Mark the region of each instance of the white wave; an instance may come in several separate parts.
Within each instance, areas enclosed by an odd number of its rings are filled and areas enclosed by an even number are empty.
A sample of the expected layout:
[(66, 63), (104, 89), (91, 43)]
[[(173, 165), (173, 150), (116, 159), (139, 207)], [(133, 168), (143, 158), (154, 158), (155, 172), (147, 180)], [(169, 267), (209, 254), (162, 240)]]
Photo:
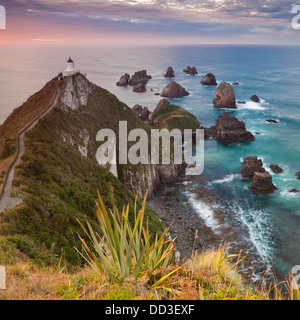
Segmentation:
[(267, 110), (268, 108), (262, 105), (266, 103), (264, 102), (266, 101), (262, 100), (260, 101), (262, 102), (258, 103), (251, 101), (247, 101), (245, 104), (237, 103), (238, 108), (243, 110), (246, 109), (261, 111), (262, 110)]
[(212, 183), (214, 183), (218, 184), (232, 182), (235, 178), (239, 178), (241, 176), (238, 174), (229, 174), (227, 175), (222, 179), (213, 180)]
[(237, 204), (232, 206), (232, 212), (235, 212), (244, 225), (247, 227), (249, 234), (251, 243), (253, 244), (262, 260), (266, 263), (270, 263), (270, 260), (273, 254), (274, 250), (271, 239), (272, 233), (272, 227), (267, 214), (262, 210), (254, 210), (250, 207), (248, 211), (242, 208)]
[(195, 195), (185, 193), (187, 196), (192, 206), (195, 211), (204, 222), (206, 226), (210, 228), (211, 230), (217, 234), (219, 233), (218, 228), (220, 227), (219, 222), (215, 219), (214, 214), (213, 208), (201, 200), (197, 199), (196, 199)]
[(296, 192), (289, 192), (291, 191), (288, 191), (292, 189), (288, 189), (281, 191), (280, 194), (281, 197), (287, 199), (289, 199), (297, 197), (300, 195), (300, 193)]

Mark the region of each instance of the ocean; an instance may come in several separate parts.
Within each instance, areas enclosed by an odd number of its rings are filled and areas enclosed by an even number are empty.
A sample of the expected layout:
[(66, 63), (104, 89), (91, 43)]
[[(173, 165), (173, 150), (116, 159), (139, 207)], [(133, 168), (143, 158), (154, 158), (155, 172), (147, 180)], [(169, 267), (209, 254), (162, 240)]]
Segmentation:
[[(113, 93), (130, 107), (139, 104), (153, 110), (161, 98), (157, 95), (170, 80), (162, 77), (168, 66), (172, 66), (175, 72), (175, 81), (182, 85), (191, 94), (185, 98), (169, 99), (173, 103), (195, 114), (204, 127), (210, 127), (224, 110), (214, 109), (212, 102), (216, 87), (205, 87), (200, 84), (201, 78), (209, 72), (215, 75), (218, 83), (225, 81), (232, 84), (236, 81), (240, 84), (233, 86), (238, 101), (247, 102), (238, 104), (238, 109), (229, 111), (239, 119), (244, 121), (247, 129), (255, 135), (256, 141), (248, 143), (239, 143), (223, 144), (212, 141), (205, 142), (205, 173), (209, 179), (208, 187), (222, 199), (217, 206), (224, 211), (225, 223), (232, 225), (240, 235), (240, 240), (248, 243), (249, 248), (255, 251), (257, 259), (266, 266), (274, 265), (279, 273), (286, 277), (293, 265), (300, 265), (300, 193), (289, 193), (290, 189), (300, 189), (300, 182), (294, 174), (300, 170), (300, 81), (300, 46), (202, 46), (146, 47), (56, 46), (49, 45), (41, 46), (2, 46), (0, 53), (0, 124), (17, 107), (65, 68), (66, 61), (71, 56), (77, 69), (86, 74), (89, 80)], [(248, 190), (250, 183), (242, 180), (239, 173), (242, 159), (248, 156), (257, 156), (263, 160), (265, 169), (272, 174), (274, 183), (278, 190), (268, 195), (256, 195)], [(114, 85), (125, 72), (131, 74), (145, 68), (152, 78), (147, 85), (147, 93), (134, 93), (131, 88), (118, 87)], [(212, 229), (218, 228), (218, 219), (214, 219), (213, 209), (206, 203), (191, 196), (187, 198), (197, 215)], [(199, 74), (195, 76), (186, 75), (182, 70), (189, 65), (196, 66)], [(269, 170), (269, 164), (277, 164), (285, 170), (282, 174), (275, 174)], [(250, 98), (254, 94), (261, 98), (261, 103), (253, 103)], [(182, 185), (182, 192), (188, 195), (186, 180)], [(276, 119), (279, 123), (268, 123), (266, 119)]]

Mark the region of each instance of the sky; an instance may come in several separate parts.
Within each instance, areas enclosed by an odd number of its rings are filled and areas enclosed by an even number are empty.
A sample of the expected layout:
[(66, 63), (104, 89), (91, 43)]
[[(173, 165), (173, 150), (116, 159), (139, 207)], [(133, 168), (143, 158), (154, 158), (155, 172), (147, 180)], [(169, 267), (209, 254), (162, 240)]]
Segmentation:
[(182, 44), (261, 44), (300, 45), (300, 30), (294, 30), (291, 23), (293, 18), (292, 7), (300, 3), (292, 2), (288, 0), (160, 0), (37, 0), (0, 0), (0, 5), (4, 7), (6, 12), (6, 29), (0, 29), (0, 44), (71, 44), (148, 45), (159, 44), (163, 45)]

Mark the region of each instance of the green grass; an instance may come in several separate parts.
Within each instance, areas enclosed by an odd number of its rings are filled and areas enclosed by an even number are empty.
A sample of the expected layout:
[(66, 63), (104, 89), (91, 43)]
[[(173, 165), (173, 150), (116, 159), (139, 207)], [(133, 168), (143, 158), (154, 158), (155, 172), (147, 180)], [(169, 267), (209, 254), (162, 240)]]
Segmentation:
[(158, 128), (165, 128), (169, 130), (172, 130), (176, 128), (182, 130), (186, 129), (190, 129), (195, 130), (200, 128), (200, 123), (194, 115), (180, 107), (168, 103), (164, 103), (155, 109), (152, 115), (153, 120), (159, 121)]
[[(0, 235), (14, 239), (14, 244), (31, 259), (41, 263), (51, 264), (56, 259), (60, 258), (61, 250), (65, 251), (66, 260), (73, 265), (82, 264), (82, 259), (74, 248), (80, 243), (77, 233), (85, 236), (77, 221), (84, 222), (86, 217), (91, 225), (99, 232), (94, 215), (97, 197), (97, 190), (99, 190), (106, 205), (111, 203), (109, 188), (113, 186), (116, 205), (120, 207), (127, 203), (134, 203), (135, 193), (131, 192), (123, 178), (129, 170), (133, 174), (142, 170), (141, 166), (119, 166), (119, 180), (97, 163), (95, 156), (99, 144), (96, 140), (96, 133), (102, 128), (110, 128), (118, 132), (119, 120), (128, 120), (128, 131), (138, 126), (151, 129), (139, 120), (133, 111), (106, 90), (97, 87), (90, 96), (87, 106), (83, 106), (76, 110), (55, 108), (46, 116), (25, 136), (25, 149), (21, 163), (17, 166), (13, 183), (14, 191), (23, 194), (24, 200), (20, 206), (3, 213), (0, 225)], [(145, 213), (149, 222), (149, 229), (151, 233), (161, 232), (165, 227), (153, 211), (147, 207)], [(88, 148), (88, 157), (82, 156), (78, 149), (81, 143), (80, 132), (87, 131), (90, 137), (90, 142)], [(129, 220), (133, 221), (134, 207), (129, 208)], [(33, 249), (29, 251), (27, 243), (34, 243)], [(68, 142), (64, 142), (63, 136), (67, 137)], [(115, 116), (102, 116), (109, 113)], [(142, 205), (140, 200), (138, 205)]]

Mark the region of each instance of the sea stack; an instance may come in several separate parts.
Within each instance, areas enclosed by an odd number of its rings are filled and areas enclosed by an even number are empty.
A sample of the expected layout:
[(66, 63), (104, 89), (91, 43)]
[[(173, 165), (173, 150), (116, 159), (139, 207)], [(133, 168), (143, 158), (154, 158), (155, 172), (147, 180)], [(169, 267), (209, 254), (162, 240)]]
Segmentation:
[(116, 84), (116, 86), (127, 86), (130, 78), (130, 75), (127, 73), (124, 74), (124, 75), (120, 77), (120, 79)]
[(149, 75), (147, 75), (147, 71), (145, 70), (140, 70), (142, 71), (135, 72), (128, 81), (128, 84), (133, 85), (137, 85), (141, 83), (146, 83), (149, 79), (153, 78)]
[(175, 76), (175, 74), (173, 69), (170, 65), (167, 69), (166, 74), (163, 76), (166, 78), (174, 78)]
[(256, 95), (253, 95), (251, 98), (252, 101), (258, 103), (260, 102), (260, 98)]
[(149, 120), (149, 117), (151, 113), (147, 107), (143, 107), (140, 105), (135, 105), (133, 108), (133, 109), (137, 114), (141, 120), (145, 122)]
[(261, 159), (259, 159), (255, 156), (250, 156), (245, 158), (244, 159), (242, 165), (242, 169), (240, 172), (243, 178), (246, 179), (252, 179), (254, 176), (255, 172), (263, 173), (265, 170), (263, 167), (263, 163)]
[(213, 103), (216, 108), (236, 108), (236, 100), (234, 91), (232, 87), (229, 83), (225, 82), (222, 82), (216, 90), (214, 96)]
[(278, 189), (275, 186), (272, 182), (272, 176), (267, 172), (255, 172), (254, 175), (253, 180), (253, 184), (248, 188), (252, 191), (259, 194), (266, 194), (274, 192), (274, 191)]
[(177, 83), (173, 81), (172, 81), (166, 86), (165, 86), (161, 94), (161, 97), (172, 98), (177, 98), (182, 97), (190, 95), (189, 94), (182, 86)]
[(239, 120), (233, 116), (223, 113), (218, 119), (213, 129), (213, 135), (214, 139), (220, 142), (248, 142), (256, 140), (252, 133), (246, 130), (245, 123)]
[(133, 88), (133, 92), (142, 93), (142, 92), (146, 92), (146, 88), (144, 84), (145, 83), (140, 83), (135, 87)]
[(270, 169), (274, 172), (272, 173), (279, 174), (280, 174), (284, 172), (284, 170), (279, 166), (275, 164), (271, 164), (270, 167)]
[(184, 72), (190, 75), (194, 75), (198, 74), (197, 70), (195, 66), (193, 67), (188, 66), (187, 68), (183, 69)]
[(216, 79), (214, 75), (215, 74), (210, 73), (209, 72), (206, 76), (201, 79), (200, 83), (204, 85), (211, 86), (216, 86), (217, 84)]

